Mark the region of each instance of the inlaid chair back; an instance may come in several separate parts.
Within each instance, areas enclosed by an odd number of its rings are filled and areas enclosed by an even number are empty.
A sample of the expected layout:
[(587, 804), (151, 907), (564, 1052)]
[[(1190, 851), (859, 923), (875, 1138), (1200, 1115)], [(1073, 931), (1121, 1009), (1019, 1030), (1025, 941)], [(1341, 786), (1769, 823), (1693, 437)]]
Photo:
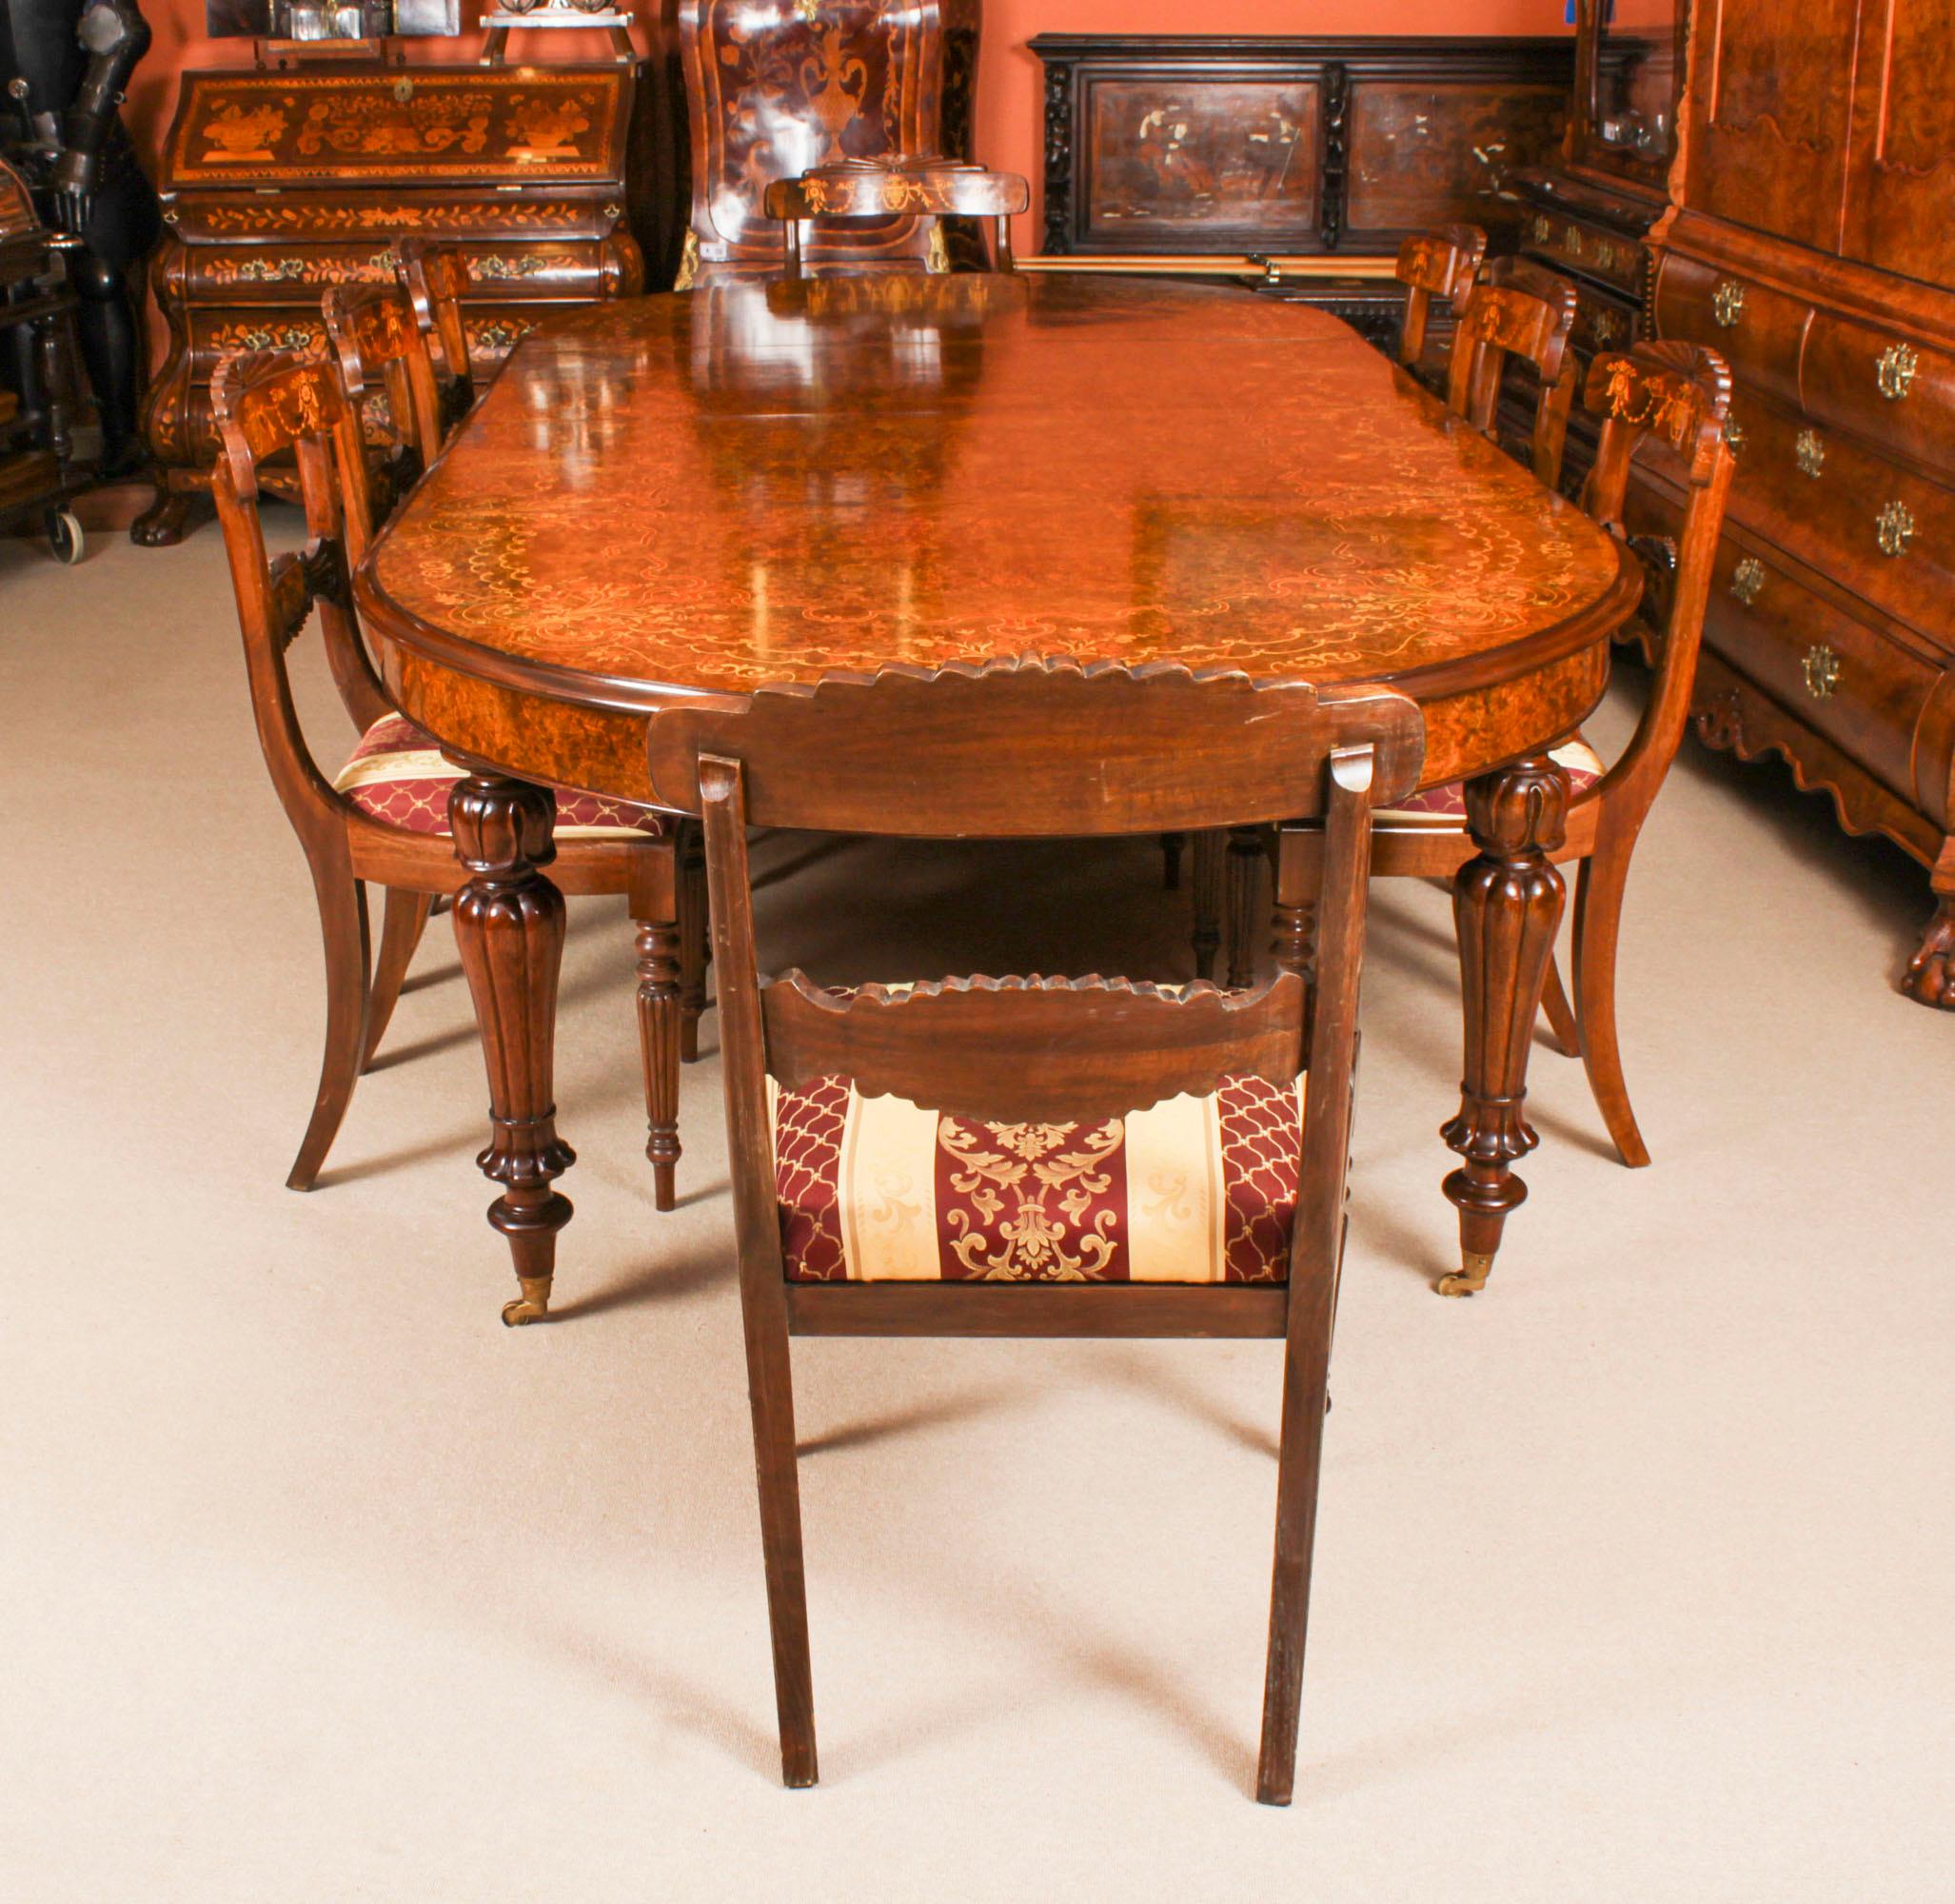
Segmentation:
[(333, 286), (325, 291), (321, 304), (334, 357), (352, 411), (365, 420), (368, 392), (380, 393), (390, 433), (402, 451), (387, 473), (392, 494), (381, 499), (384, 506), (399, 499), (439, 453), (442, 440), (439, 395), (425, 336), (416, 320), (406, 292), (393, 286)]
[(472, 359), (462, 310), (462, 300), (473, 283), (467, 260), (464, 252), (419, 236), (397, 241), (398, 275), (423, 334), (432, 336), (441, 357), (436, 370), (441, 401), (441, 423), (444, 431), (453, 428), (474, 405), (475, 387)]
[[(1288, 1342), (1275, 1567), (1259, 1795), (1286, 1802), (1293, 1775), (1324, 1382), (1341, 1245), (1372, 808), (1416, 786), (1425, 744), (1417, 707), (1389, 689), (1253, 684), (1245, 676), (1098, 667), (1033, 658), (975, 667), (831, 679), (809, 690), (760, 690), (739, 708), (678, 703), (652, 718), (648, 758), (657, 797), (702, 814), (784, 1775), (791, 1785), (816, 1778), (788, 1345), (791, 1333), (1281, 1336)], [(1230, 821), (1280, 823), (1276, 909), (1290, 952), (1261, 987), (1235, 992), (1101, 979), (979, 979), (827, 991), (798, 971), (763, 981), (757, 962), (746, 842), (749, 824), (932, 838), (1074, 838), (1214, 828)], [(896, 1246), (866, 1240), (838, 1160), (853, 1156), (879, 1181), (892, 1180), (856, 1110), (827, 1111), (839, 1092), (849, 1107), (897, 1101), (905, 1170), (930, 1179), (939, 1153), (982, 1181), (992, 1149), (1000, 1182), (1036, 1182), (1003, 1155), (1056, 1148), (1049, 1167), (1085, 1170), (1118, 1147), (1161, 1148), (1160, 1168), (1218, 1185), (1214, 1217), (1171, 1246), (1149, 1229), (1137, 1196), (1086, 1222), (997, 1221), (999, 1204), (949, 1188)], [(1265, 1107), (1269, 1172), (1286, 1143), (1295, 1173), (1288, 1210), (1264, 1205), (1254, 1263), (1211, 1246), (1232, 1197), (1227, 1142), (1212, 1153), (1199, 1137), (1235, 1091)], [(1165, 1126), (1135, 1127), (1155, 1106), (1194, 1104), (1195, 1121)], [(838, 1160), (834, 1193), (801, 1198), (820, 1156)], [(1304, 920), (1318, 921), (1313, 982), (1304, 979)], [(1304, 879), (1306, 832), (1323, 847)]]
[(1601, 422), (1596, 457), (1585, 488), (1582, 505), (1595, 521), (1623, 537), (1625, 502), (1631, 459), (1647, 441), (1661, 445), (1666, 466), (1682, 484), (1687, 499), (1673, 555), (1669, 611), (1657, 648), (1655, 681), (1631, 744), (1590, 796), (1604, 799), (1639, 825), (1678, 748), (1689, 711), (1712, 573), (1736, 460), (1723, 432), (1732, 388), (1728, 364), (1715, 349), (1681, 341), (1641, 343), (1627, 351), (1597, 356), (1590, 366), (1584, 396), (1585, 407)]
[(933, 219), (960, 216), (989, 219), (993, 226), (993, 266), (999, 272), (1014, 269), (1010, 218), (1030, 208), (1030, 184), (1022, 177), (942, 158), (890, 165), (846, 160), (768, 187), (764, 201), (767, 213), (785, 226), (785, 268), (788, 276), (798, 278), (816, 221), (880, 219), (905, 214)]
[(1451, 224), (1432, 232), (1406, 239), (1399, 249), (1395, 269), (1396, 279), (1409, 288), (1398, 345), (1398, 361), (1409, 368), (1418, 366), (1425, 355), (1432, 298), (1443, 298), (1456, 314), (1460, 310), (1484, 263), (1488, 241), (1486, 231), (1471, 224)]
[[(211, 483), (238, 605), (257, 729), (270, 776), (294, 827), (308, 841), (335, 823), (347, 806), (317, 765), (305, 740), (287, 673), (286, 653), (315, 611), (332, 677), (348, 713), (363, 732), (393, 710), (359, 637), (351, 605), (350, 575), (371, 535), (367, 467), (358, 420), (331, 366), (281, 353), (254, 353), (227, 358), (218, 366), (211, 387), (219, 449)], [(268, 557), (260, 513), (260, 467), (284, 451), (296, 462), (308, 538), (303, 550)]]
[[(973, 0), (680, 0), (680, 31), (692, 138), (693, 208), (681, 284), (695, 271), (755, 266), (778, 271), (784, 261), (785, 232), (764, 207), (767, 187), (845, 160), (887, 162), (923, 155), (967, 153), (979, 17)], [(810, 259), (922, 263), (941, 224), (906, 208), (815, 227)]]
[(1509, 357), (1517, 357), (1531, 367), (1540, 385), (1530, 449), (1536, 478), (1551, 486), (1558, 485), (1568, 420), (1574, 394), (1577, 367), (1568, 348), (1576, 307), (1575, 288), (1560, 276), (1527, 262), (1503, 259), (1484, 268), (1466, 296), (1453, 340), (1448, 396), (1449, 407), (1489, 436), (1494, 434), (1499, 397)]

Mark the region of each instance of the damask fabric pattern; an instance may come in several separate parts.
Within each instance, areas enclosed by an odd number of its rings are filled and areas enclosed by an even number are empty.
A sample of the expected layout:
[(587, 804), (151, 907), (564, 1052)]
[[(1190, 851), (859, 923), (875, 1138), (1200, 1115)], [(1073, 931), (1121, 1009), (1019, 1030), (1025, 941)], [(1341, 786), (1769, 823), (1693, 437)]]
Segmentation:
[[(356, 807), (376, 821), (418, 835), (448, 834), (447, 803), (450, 788), (464, 773), (442, 755), (437, 741), (405, 717), (396, 714), (373, 724), (333, 783)], [(673, 823), (671, 815), (612, 798), (558, 787), (555, 836), (558, 840), (631, 841), (666, 835)]]
[(1213, 1096), (1175, 1098), (1121, 1118), (1092, 1123), (1006, 1124), (950, 1117), (892, 1097), (863, 1098), (845, 1078), (827, 1077), (789, 1092), (770, 1082), (783, 1258), (790, 1280), (1244, 1283), (1286, 1280), (1300, 1167), (1303, 1080), (1286, 1088), (1251, 1076), (1226, 1078)]
[[(1432, 822), (1438, 829), (1464, 827), (1466, 813), (1464, 783), (1455, 781), (1428, 788), (1408, 798), (1400, 806), (1380, 810), (1376, 817), (1382, 823), (1409, 820)], [(1550, 750), (1550, 757), (1568, 772), (1571, 798), (1580, 796), (1598, 783), (1606, 770), (1601, 759), (1583, 738), (1579, 737)]]

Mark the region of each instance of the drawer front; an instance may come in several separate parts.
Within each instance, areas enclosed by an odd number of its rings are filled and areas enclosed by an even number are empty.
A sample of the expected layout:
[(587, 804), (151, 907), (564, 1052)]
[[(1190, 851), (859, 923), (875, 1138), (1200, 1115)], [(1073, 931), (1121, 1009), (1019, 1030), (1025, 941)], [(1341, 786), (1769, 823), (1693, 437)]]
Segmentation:
[(1546, 263), (1580, 271), (1608, 282), (1634, 300), (1641, 296), (1645, 253), (1641, 244), (1607, 228), (1576, 218), (1543, 211), (1530, 214), (1523, 228), (1524, 248)]
[(249, 191), (188, 192), (165, 201), (163, 219), (185, 241), (282, 245), (341, 244), (370, 248), (401, 236), (420, 235), (444, 242), (476, 242), (492, 249), (551, 238), (605, 237), (623, 218), (622, 192), (610, 188), (576, 194), (525, 190), (454, 197), (402, 187), (386, 192), (326, 191), (301, 187)]
[(1816, 314), (1804, 352), (1801, 399), (1815, 418), (1853, 431), (1955, 478), (1955, 356), (1898, 337), (1876, 327), (1822, 311)]
[(1742, 390), (1735, 394), (1727, 436), (1735, 436), (1738, 473), (1731, 499), (1732, 515), (1848, 590), (1955, 652), (1955, 492), (1885, 461), (1849, 437), (1789, 416)]
[(1904, 799), (1914, 799), (1912, 758), (1915, 727), (1943, 672), (1812, 594), (1793, 578), (1728, 538), (1721, 545), (1706, 623), (1706, 639), (1782, 704), (1841, 747)]
[(1653, 302), (1656, 336), (1709, 345), (1727, 357), (1736, 377), (1772, 393), (1795, 407), (1799, 404), (1801, 350), (1811, 309), (1807, 304), (1672, 251), (1660, 260)]
[[(336, 284), (388, 285), (396, 282), (398, 255), (391, 244), (370, 242), (296, 246), (193, 246), (187, 248), (184, 270), (185, 295), (209, 303), (315, 305), (323, 288)], [(548, 244), (462, 245), (457, 248), (467, 260), (476, 295), (500, 302), (547, 298), (592, 301), (616, 293), (620, 268), (602, 241), (574, 240)]]

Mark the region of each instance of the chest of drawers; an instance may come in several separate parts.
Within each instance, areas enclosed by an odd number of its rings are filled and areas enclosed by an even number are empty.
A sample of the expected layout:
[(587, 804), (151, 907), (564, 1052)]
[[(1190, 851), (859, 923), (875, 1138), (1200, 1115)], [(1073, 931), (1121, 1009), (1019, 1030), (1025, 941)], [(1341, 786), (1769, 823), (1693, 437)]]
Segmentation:
[(338, 64), (314, 69), (186, 72), (164, 156), (162, 194), (167, 235), (152, 263), (152, 288), (169, 328), (168, 358), (146, 398), (144, 426), (158, 474), (159, 502), (131, 530), (139, 543), (172, 543), (207, 503), (208, 471), (215, 453), (208, 388), (217, 361), (234, 349), (282, 348), (315, 354), (326, 347), (319, 297), (327, 285), (391, 281), (396, 239), (416, 234), (457, 245), (468, 255), (473, 285), (464, 318), (478, 371), (493, 368), (526, 330), (555, 311), (671, 281), (681, 229), (675, 102), (649, 64), (490, 68)]

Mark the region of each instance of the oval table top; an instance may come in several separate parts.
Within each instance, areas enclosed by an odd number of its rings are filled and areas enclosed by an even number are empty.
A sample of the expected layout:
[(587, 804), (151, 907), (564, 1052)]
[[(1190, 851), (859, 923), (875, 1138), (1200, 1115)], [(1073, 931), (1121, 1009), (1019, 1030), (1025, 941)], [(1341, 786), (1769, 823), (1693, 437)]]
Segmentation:
[(1224, 288), (1041, 275), (884, 275), (742, 282), (591, 307), (523, 339), (477, 409), (379, 540), (355, 580), (359, 608), (404, 709), (459, 752), (526, 776), (644, 799), (643, 716), (677, 693), (732, 694), (896, 663), (926, 667), (1029, 653), (1241, 669), (1255, 677), (1390, 681), (1427, 708), (1429, 783), (1492, 766), (1573, 729), (1607, 684), (1609, 637), (1633, 611), (1642, 581), (1626, 551), (1331, 315)]

